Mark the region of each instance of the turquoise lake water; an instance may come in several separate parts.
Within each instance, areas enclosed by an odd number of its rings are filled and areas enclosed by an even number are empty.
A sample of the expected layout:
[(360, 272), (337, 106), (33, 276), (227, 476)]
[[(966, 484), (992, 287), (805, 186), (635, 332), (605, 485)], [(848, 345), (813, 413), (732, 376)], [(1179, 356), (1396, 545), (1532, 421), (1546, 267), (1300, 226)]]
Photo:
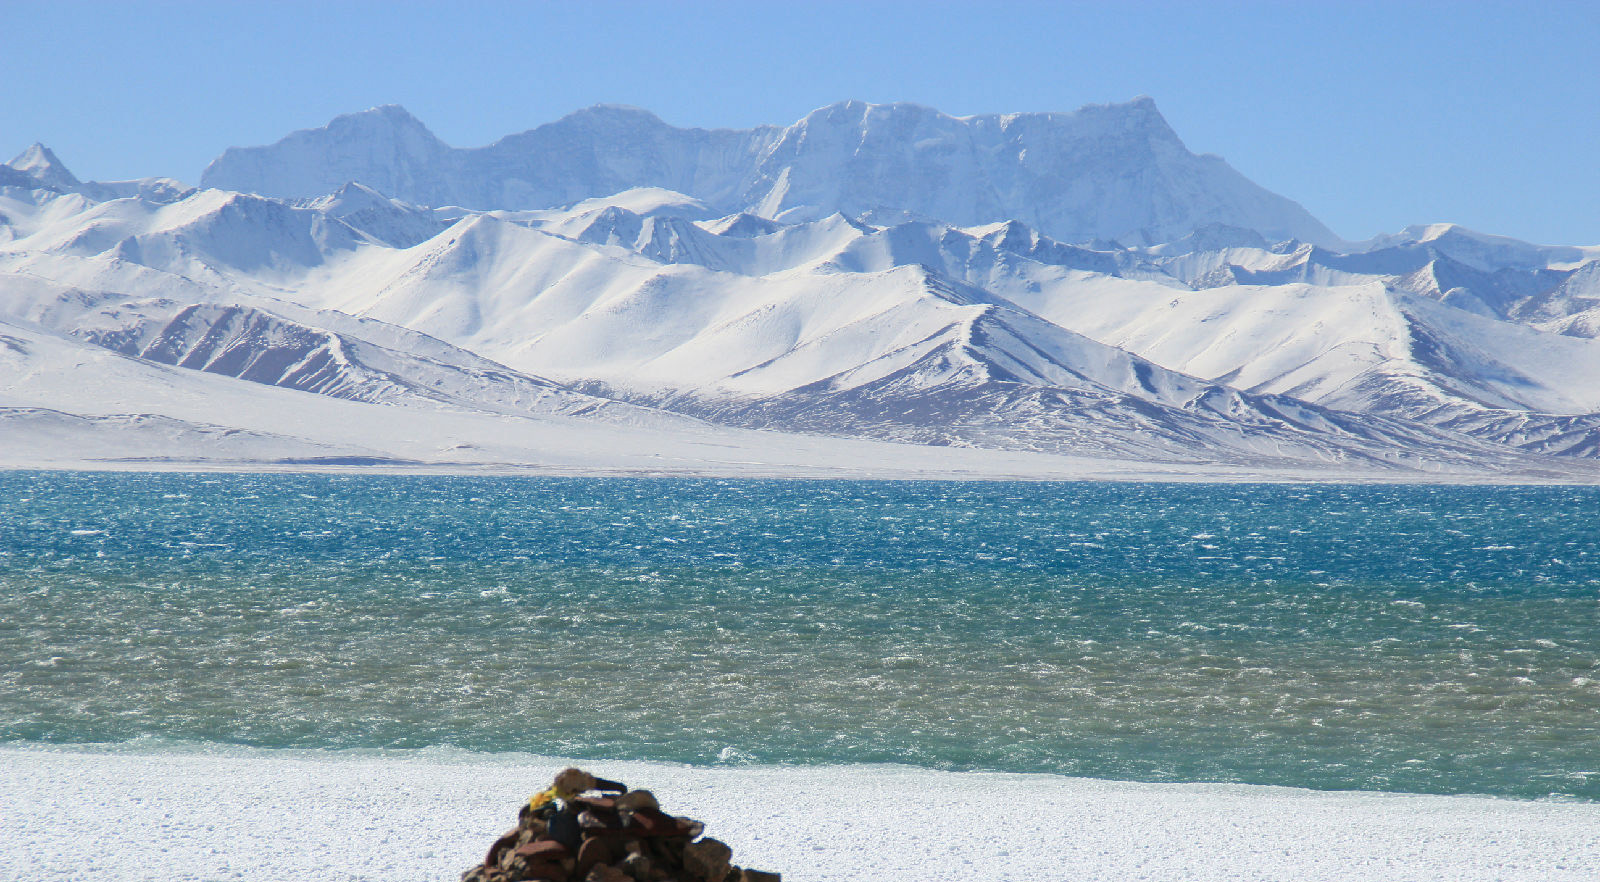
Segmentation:
[(1325, 788), (1600, 799), (1600, 488), (830, 482), (97, 474), (0, 472), (0, 742), (218, 743), (303, 748), (456, 746), (475, 750), (698, 763), (899, 763), (940, 769), (1042, 772), (1149, 781), (1220, 781)]

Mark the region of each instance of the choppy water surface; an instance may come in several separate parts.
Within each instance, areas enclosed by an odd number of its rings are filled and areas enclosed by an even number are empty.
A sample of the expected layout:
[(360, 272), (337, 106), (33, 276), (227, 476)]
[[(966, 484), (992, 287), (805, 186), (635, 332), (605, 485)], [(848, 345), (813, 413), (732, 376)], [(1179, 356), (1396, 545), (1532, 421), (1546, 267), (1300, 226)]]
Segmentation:
[(0, 473), (0, 740), (66, 742), (161, 739), (303, 747), (448, 745), (575, 756), (714, 762), (898, 762), (938, 768), (1037, 771), (1161, 781), (1229, 781), (1314, 787), (1600, 798), (1600, 493), (1596, 488), (801, 482)]

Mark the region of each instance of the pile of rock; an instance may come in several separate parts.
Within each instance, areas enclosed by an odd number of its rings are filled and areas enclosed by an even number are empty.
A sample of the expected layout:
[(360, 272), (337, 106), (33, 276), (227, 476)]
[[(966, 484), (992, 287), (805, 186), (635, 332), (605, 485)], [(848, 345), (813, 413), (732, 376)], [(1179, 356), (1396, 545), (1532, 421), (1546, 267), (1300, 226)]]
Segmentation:
[(495, 841), (482, 864), (463, 873), (462, 882), (519, 882), (536, 879), (545, 882), (781, 882), (780, 874), (733, 867), (731, 847), (718, 840), (702, 837), (703, 823), (663, 813), (650, 791), (630, 790), (619, 796), (575, 795), (537, 807), (523, 806), (517, 826)]

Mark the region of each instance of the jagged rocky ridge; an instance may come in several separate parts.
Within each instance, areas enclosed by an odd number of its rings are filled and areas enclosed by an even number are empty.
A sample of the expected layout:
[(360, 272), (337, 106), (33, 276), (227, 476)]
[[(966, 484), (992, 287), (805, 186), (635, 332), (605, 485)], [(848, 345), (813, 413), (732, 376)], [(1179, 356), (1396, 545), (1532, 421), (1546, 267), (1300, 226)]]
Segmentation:
[(705, 199), (658, 188), (635, 189), (554, 209), (474, 211), (410, 205), (348, 181), (325, 195), (288, 200), (126, 181), (113, 194), (81, 182), (38, 146), (4, 168), (23, 183), (0, 186), (0, 271), (7, 296), (0, 315), (134, 357), (303, 391), (399, 406), (420, 402), (500, 414), (556, 413), (644, 426), (695, 420), (769, 430), (1130, 459), (1274, 467), (1309, 462), (1387, 470), (1545, 472), (1600, 455), (1599, 248), (1534, 246), (1444, 225), (1420, 227), (1340, 250), (1265, 236), (1261, 230), (1207, 223), (1157, 246), (1060, 241), (1019, 220), (964, 226), (876, 211), (803, 220), (739, 211), (723, 215)]
[(1256, 228), (1269, 236), (1336, 245), (1340, 240), (1301, 207), (1253, 184), (1217, 157), (1192, 155), (1147, 97), (1122, 104), (1093, 105), (1072, 113), (1030, 113), (953, 117), (919, 105), (847, 101), (822, 108), (786, 127), (725, 130), (677, 129), (642, 109), (608, 105), (593, 107), (481, 148), (452, 149), (401, 107), (391, 105), (336, 118), (325, 127), (297, 132), (269, 147), (231, 148), (205, 169), (202, 185), (287, 198), (317, 196), (355, 180), (408, 203), (487, 209), (549, 208), (641, 187), (665, 188), (692, 196), (723, 215), (741, 212), (790, 221), (814, 220), (832, 214), (935, 218), (961, 226), (1016, 219), (1059, 239), (1133, 238), (1145, 243), (1169, 241), (1209, 222)]

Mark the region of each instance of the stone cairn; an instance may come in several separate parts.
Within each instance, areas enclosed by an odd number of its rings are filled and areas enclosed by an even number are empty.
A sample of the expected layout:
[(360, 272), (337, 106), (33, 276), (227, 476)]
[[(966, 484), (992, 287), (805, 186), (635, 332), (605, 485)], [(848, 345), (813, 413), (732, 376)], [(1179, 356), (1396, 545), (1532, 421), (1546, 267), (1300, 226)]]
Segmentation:
[(717, 839), (701, 836), (704, 826), (700, 821), (666, 815), (648, 790), (629, 790), (618, 796), (574, 794), (539, 806), (523, 805), (517, 825), (494, 842), (483, 863), (464, 872), (462, 882), (709, 882), (781, 882), (781, 875), (732, 866), (732, 848)]

